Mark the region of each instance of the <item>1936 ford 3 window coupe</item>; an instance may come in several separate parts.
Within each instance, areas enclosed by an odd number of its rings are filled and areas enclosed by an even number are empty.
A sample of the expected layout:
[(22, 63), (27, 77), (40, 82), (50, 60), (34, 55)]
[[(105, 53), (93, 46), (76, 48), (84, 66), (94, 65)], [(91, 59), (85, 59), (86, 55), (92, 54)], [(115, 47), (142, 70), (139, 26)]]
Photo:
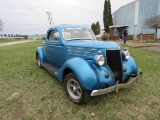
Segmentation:
[(119, 89), (128, 87), (142, 76), (142, 73), (138, 71), (137, 65), (134, 59), (130, 56), (130, 52), (127, 49), (121, 50), (119, 45), (114, 42), (109, 42), (97, 41), (91, 29), (86, 27), (78, 26), (60, 25), (62, 26), (55, 26), (47, 31), (46, 39), (42, 46), (37, 48), (36, 52), (36, 56), (37, 62), (39, 67), (43, 67), (47, 70), (59, 80), (63, 83), (67, 95), (71, 101), (78, 104), (82, 104), (86, 102), (90, 96), (95, 96), (105, 94)]

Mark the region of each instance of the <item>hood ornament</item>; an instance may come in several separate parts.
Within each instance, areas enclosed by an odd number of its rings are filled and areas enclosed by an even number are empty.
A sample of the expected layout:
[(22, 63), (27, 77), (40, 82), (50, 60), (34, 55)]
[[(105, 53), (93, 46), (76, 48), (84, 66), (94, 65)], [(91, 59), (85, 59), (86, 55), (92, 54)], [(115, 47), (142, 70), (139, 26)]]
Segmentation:
[(98, 51), (98, 54), (101, 55), (102, 55), (102, 51)]

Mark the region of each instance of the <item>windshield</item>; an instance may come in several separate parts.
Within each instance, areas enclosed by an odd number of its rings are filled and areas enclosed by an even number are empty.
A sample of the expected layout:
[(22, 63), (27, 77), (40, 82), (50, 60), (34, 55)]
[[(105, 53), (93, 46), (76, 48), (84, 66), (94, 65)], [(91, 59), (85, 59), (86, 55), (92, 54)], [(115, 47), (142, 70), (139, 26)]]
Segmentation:
[(77, 40), (84, 39), (82, 40), (87, 39), (88, 40), (95, 39), (95, 37), (92, 31), (88, 29), (78, 28), (65, 28), (67, 29), (63, 29), (62, 35), (63, 33), (63, 38), (66, 40), (74, 40), (79, 39)]

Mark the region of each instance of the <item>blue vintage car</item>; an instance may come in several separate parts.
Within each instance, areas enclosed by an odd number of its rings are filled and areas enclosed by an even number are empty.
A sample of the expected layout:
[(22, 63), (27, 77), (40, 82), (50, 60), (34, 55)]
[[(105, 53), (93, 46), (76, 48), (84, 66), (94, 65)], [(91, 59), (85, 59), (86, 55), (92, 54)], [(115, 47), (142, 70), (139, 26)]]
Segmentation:
[(95, 36), (90, 28), (88, 28), (81, 26), (62, 25), (60, 26), (55, 26), (51, 28), (47, 31), (46, 39), (41, 47), (38, 47), (36, 51), (36, 59), (39, 67), (43, 67), (47, 70), (59, 80), (63, 83), (67, 95), (71, 101), (78, 104), (82, 104), (86, 102), (91, 96), (95, 96), (100, 95), (120, 89), (128, 87), (142, 76), (142, 72), (138, 72), (137, 64), (134, 59), (130, 56), (130, 52), (127, 49), (121, 50), (120, 46), (115, 42), (109, 42), (97, 41)]

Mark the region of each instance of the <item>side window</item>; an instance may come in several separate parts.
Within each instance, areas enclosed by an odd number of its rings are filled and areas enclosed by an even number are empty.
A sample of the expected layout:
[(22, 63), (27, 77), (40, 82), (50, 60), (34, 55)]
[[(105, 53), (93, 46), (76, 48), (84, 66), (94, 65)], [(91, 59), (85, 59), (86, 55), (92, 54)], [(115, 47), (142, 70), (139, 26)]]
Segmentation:
[(52, 30), (51, 32), (50, 30), (49, 37), (49, 41), (59, 41), (60, 40), (60, 36), (58, 31), (56, 30)]

